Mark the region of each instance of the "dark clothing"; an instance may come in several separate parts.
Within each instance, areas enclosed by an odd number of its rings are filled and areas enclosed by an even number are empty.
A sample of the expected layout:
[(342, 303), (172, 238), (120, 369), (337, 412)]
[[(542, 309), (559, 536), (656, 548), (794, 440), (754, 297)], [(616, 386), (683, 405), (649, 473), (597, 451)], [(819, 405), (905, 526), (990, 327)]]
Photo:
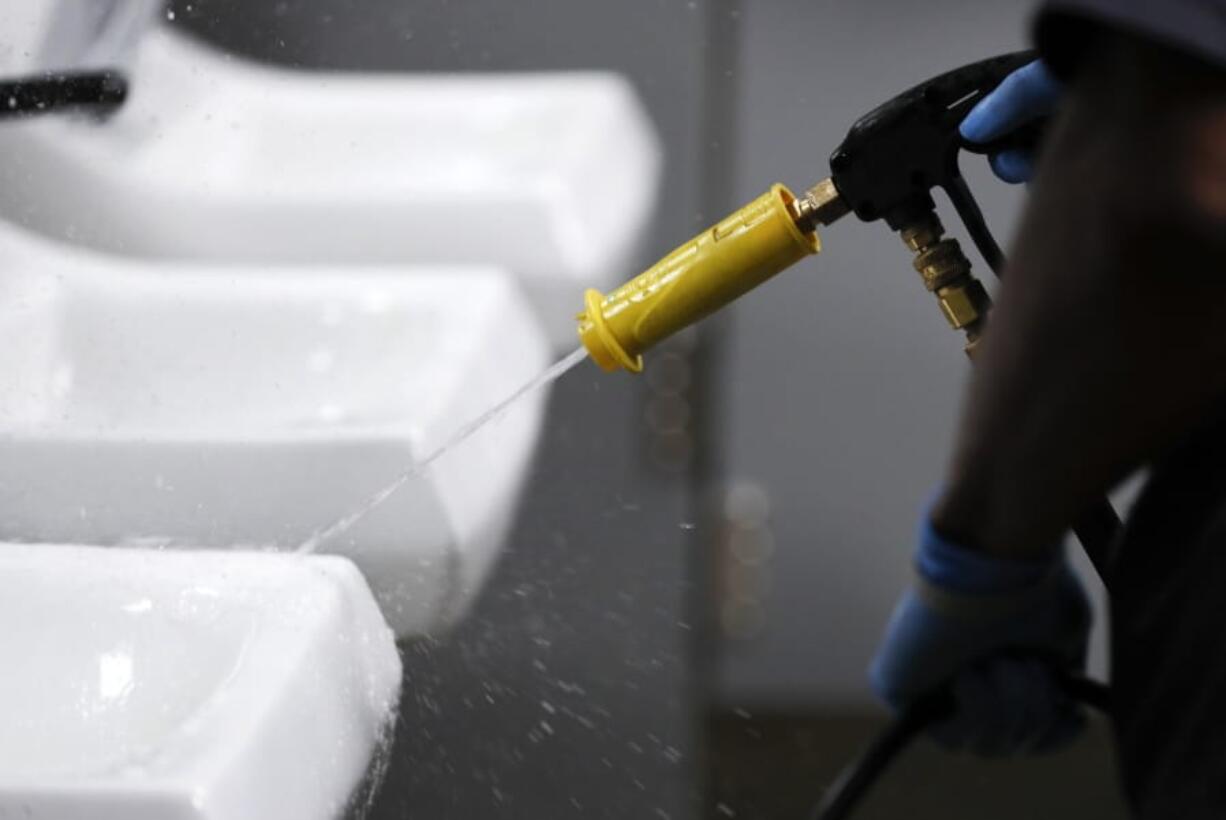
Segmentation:
[(1225, 414), (1153, 467), (1150, 479), (1128, 519), (1109, 583), (1112, 602), (1112, 679), (1118, 756), (1125, 790), (1139, 818), (1226, 818), (1226, 418)]
[[(1108, 580), (1112, 602), (1112, 679), (1117, 755), (1125, 791), (1136, 815), (1144, 820), (1226, 818), (1226, 410), (1219, 417), (1153, 465), (1149, 481), (1129, 515)], [(1226, 69), (1226, 0), (1052, 0), (1043, 4), (1036, 19), (1035, 40), (1042, 56), (1062, 78), (1076, 73), (1078, 58), (1105, 27), (1151, 40)]]
[(1035, 41), (1045, 59), (1059, 75), (1066, 75), (1075, 69), (1077, 57), (1092, 40), (1095, 30), (1106, 25), (1143, 37), (1226, 67), (1226, 0), (1050, 0), (1041, 6), (1035, 25)]

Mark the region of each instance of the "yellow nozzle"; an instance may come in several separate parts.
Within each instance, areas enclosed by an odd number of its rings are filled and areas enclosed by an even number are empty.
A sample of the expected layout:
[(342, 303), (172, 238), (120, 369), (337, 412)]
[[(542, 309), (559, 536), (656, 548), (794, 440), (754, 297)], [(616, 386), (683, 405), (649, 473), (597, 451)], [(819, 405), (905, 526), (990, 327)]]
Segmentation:
[(591, 358), (607, 372), (621, 368), (634, 372), (642, 370), (642, 353), (667, 337), (704, 318), (806, 256), (820, 251), (820, 241), (815, 231), (801, 231), (791, 210), (796, 197), (782, 184), (774, 184), (769, 191), (666, 256), (643, 273), (606, 296), (593, 289), (585, 293), (585, 309), (578, 317), (579, 335)]

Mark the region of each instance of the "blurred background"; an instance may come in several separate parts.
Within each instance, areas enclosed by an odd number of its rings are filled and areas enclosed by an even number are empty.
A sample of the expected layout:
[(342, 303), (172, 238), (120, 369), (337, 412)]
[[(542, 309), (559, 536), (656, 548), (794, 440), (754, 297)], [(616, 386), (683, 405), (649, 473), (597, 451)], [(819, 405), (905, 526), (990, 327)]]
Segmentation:
[[(450, 633), (401, 643), (405, 682), (392, 756), (371, 817), (798, 818), (887, 718), (867, 692), (864, 670), (896, 596), (906, 586), (916, 514), (937, 481), (953, 434), (966, 365), (960, 345), (915, 277), (907, 250), (885, 226), (846, 220), (823, 232), (823, 252), (649, 358), (644, 376), (605, 375), (586, 364), (557, 382), (509, 542), (474, 608)], [(223, 52), (308, 72), (520, 72), (606, 69), (627, 76), (645, 106), (663, 148), (663, 172), (653, 217), (625, 277), (777, 181), (799, 190), (827, 175), (827, 154), (858, 116), (907, 87), (954, 66), (1026, 45), (1029, 7), (1004, 0), (939, 0), (930, 3), (709, 0), (432, 0), (247, 0), (173, 0), (163, 22)], [(1036, 761), (983, 763), (918, 746), (883, 783), (862, 817), (1121, 817), (1107, 735), (1099, 726), (1067, 753)], [(995, 231), (1007, 238), (1025, 193), (992, 180), (980, 159), (964, 168)], [(1093, 671), (1106, 675), (1098, 634)], [(970, 247), (948, 208), (944, 223)]]

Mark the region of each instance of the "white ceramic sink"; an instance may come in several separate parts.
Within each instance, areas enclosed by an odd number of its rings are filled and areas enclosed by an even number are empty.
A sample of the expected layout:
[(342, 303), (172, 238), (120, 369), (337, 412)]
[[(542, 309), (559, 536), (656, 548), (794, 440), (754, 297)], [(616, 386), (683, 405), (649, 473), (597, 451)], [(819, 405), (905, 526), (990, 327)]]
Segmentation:
[(86, 5), (73, 0), (23, 0), (0, 5), (0, 29), (4, 34), (0, 47), (0, 71), (6, 76), (22, 76), (48, 71), (125, 67), (132, 52), (132, 47), (153, 20), (164, 14), (165, 0), (91, 0)]
[(36, 820), (326, 819), (343, 812), (392, 723), (402, 671), (393, 638), (359, 572), (345, 558), (267, 553), (160, 551), (0, 544), (0, 655), (7, 659), (0, 683), (0, 817)]
[(574, 343), (573, 317), (586, 287), (609, 288), (625, 279), (653, 207), (661, 157), (653, 128), (628, 81), (608, 73), (413, 75), (308, 72), (272, 68), (221, 54), (177, 34), (168, 23), (142, 36), (132, 58), (130, 99), (107, 122), (59, 117), (0, 125), (0, 214), (53, 237), (136, 256), (204, 258), (229, 262), (276, 261), (316, 264), (383, 262), (496, 264), (517, 275), (559, 347)]
[[(292, 269), (179, 267), (169, 276), (157, 265), (53, 247), (0, 229), (0, 346), (6, 353), (0, 380), (0, 541), (295, 549), (316, 530), (351, 512), (469, 421), (538, 373), (548, 364), (547, 345), (509, 274), (439, 265), (421, 269), (333, 268), (306, 275)], [(365, 573), (388, 620), (400, 636), (430, 632), (461, 613), (487, 572), (506, 533), (543, 418), (544, 395), (535, 394), (423, 471), (351, 530), (322, 544), (322, 550), (350, 556)]]

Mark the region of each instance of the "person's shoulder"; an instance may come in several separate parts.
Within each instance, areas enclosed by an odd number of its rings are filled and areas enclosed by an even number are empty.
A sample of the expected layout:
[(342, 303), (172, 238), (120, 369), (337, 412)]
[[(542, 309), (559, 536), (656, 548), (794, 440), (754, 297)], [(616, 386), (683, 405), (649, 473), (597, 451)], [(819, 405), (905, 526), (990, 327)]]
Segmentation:
[(1079, 56), (1104, 27), (1119, 29), (1183, 51), (1226, 69), (1226, 0), (1046, 0), (1039, 4), (1034, 26), (1035, 44), (1044, 58), (1059, 75), (1067, 75), (1075, 69)]

